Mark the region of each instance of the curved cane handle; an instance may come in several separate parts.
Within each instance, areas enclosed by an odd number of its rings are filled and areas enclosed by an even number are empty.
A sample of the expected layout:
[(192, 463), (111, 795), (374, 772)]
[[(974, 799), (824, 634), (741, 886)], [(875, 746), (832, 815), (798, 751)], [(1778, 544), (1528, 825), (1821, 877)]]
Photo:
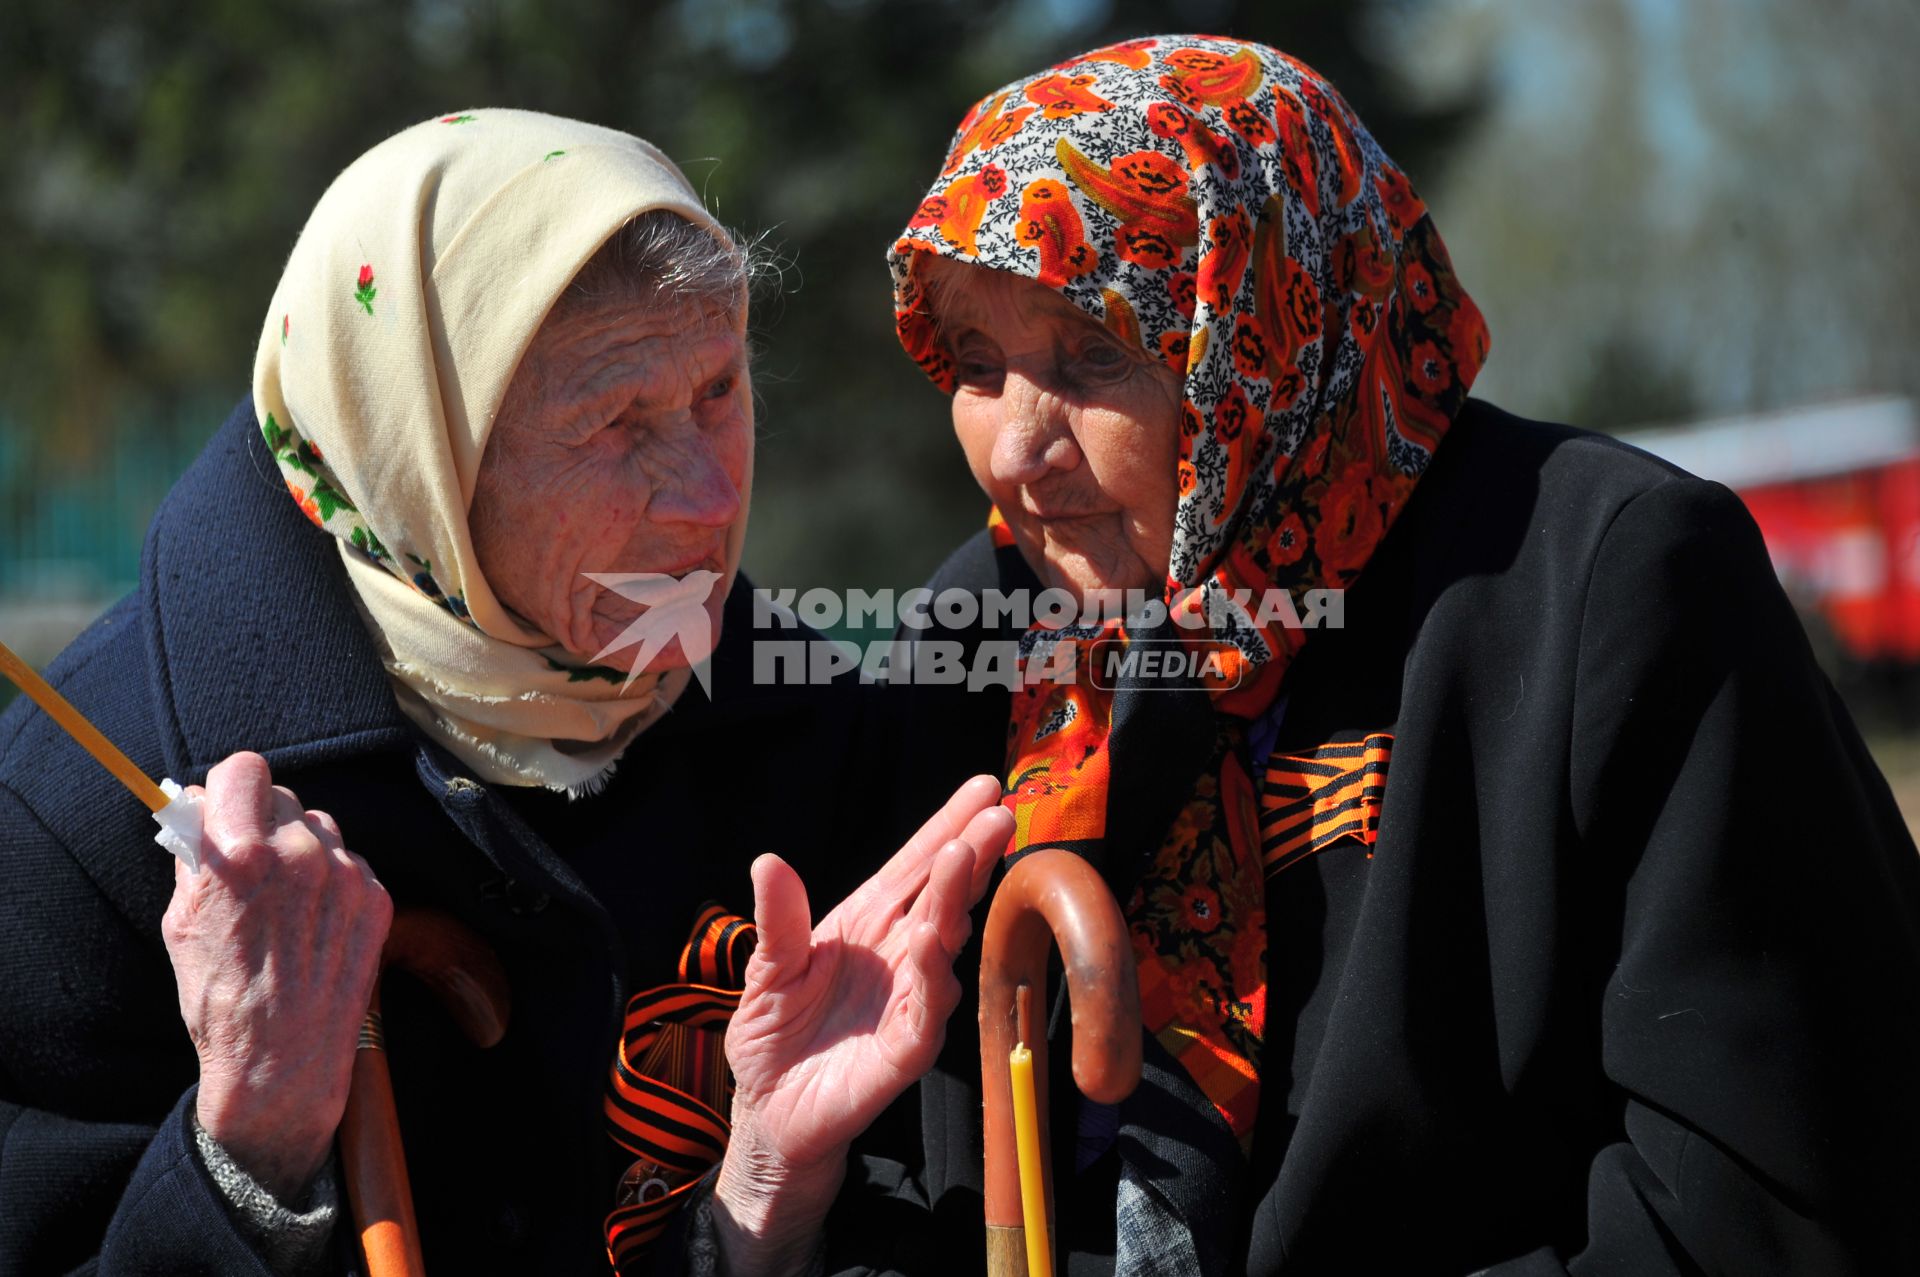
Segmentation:
[[(1136, 969), (1128, 929), (1117, 902), (1096, 869), (1081, 856), (1059, 849), (1044, 849), (1025, 856), (1011, 868), (996, 892), (983, 935), (979, 1012), (983, 1090), (985, 1103), (986, 1217), (990, 1241), (990, 1271), (1025, 1272), (1022, 1214), (1008, 1057), (1019, 1038), (1016, 1008), (1021, 985), (1045, 993), (1048, 953), (1056, 942), (1061, 950), (1071, 1008), (1073, 1076), (1083, 1094), (1100, 1103), (1116, 1103), (1131, 1093), (1140, 1078), (1142, 1046)], [(1033, 1051), (1039, 1118), (1044, 1132), (1047, 1112), (1045, 1038), (1042, 1029), (1024, 1043)], [(1000, 1254), (1018, 1265), (996, 1268)]]

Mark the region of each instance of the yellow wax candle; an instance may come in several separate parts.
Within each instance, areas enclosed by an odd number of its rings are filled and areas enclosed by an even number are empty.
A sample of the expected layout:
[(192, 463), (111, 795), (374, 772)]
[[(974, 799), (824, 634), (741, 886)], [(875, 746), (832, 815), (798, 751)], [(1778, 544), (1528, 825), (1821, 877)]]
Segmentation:
[(1031, 1051), (1020, 1041), (1009, 1055), (1017, 1152), (1029, 1277), (1051, 1277), (1052, 1270), (1045, 1187), (1042, 1172), (1040, 1137)]
[(157, 813), (168, 807), (171, 799), (120, 750), (109, 741), (74, 707), (4, 644), (0, 642), (0, 673), (13, 682), (53, 720), (151, 810)]

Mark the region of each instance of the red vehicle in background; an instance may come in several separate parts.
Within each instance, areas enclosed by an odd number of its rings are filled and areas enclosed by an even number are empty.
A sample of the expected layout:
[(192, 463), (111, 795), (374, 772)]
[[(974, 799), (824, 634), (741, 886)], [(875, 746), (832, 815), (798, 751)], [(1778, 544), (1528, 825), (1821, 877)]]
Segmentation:
[(1821, 627), (1830, 633), (1836, 656), (1859, 667), (1920, 667), (1920, 419), (1910, 399), (1888, 397), (1846, 401), (1694, 426), (1624, 434), (1622, 438), (1697, 475), (1726, 484), (1744, 500), (1763, 533), (1774, 567), (1790, 596), (1811, 620), (1817, 644)]

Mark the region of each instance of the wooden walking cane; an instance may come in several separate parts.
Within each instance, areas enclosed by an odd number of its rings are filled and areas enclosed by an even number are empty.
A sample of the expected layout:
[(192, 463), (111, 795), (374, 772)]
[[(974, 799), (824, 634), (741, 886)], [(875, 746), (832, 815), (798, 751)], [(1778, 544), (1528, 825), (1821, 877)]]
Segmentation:
[[(379, 987), (376, 983), (356, 1055), (348, 1100), (339, 1133), (344, 1178), (369, 1277), (425, 1277), (410, 1186), (386, 1058)], [(396, 966), (414, 976), (434, 992), (469, 1039), (482, 1048), (496, 1044), (504, 1034), (511, 1003), (506, 976), (494, 952), (467, 928), (438, 910), (410, 909), (396, 912), (382, 956), (382, 972)]]
[(1044, 997), (1048, 955), (1056, 941), (1062, 953), (1071, 1010), (1073, 1077), (1082, 1094), (1099, 1103), (1116, 1103), (1132, 1092), (1141, 1074), (1142, 1044), (1136, 970), (1127, 926), (1111, 891), (1089, 861), (1063, 849), (1043, 849), (1021, 858), (1006, 874), (990, 908), (982, 942), (979, 1017), (985, 1119), (985, 1205), (988, 1277), (1050, 1277), (1053, 1221), (1048, 1159), (1045, 1031), (1034, 1013), (1035, 999)]

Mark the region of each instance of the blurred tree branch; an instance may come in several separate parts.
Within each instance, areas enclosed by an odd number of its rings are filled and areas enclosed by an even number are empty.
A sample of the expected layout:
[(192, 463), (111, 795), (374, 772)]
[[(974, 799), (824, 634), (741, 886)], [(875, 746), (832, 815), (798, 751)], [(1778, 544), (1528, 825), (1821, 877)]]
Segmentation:
[[(748, 565), (763, 577), (798, 584), (904, 584), (920, 578), (983, 514), (947, 427), (944, 404), (895, 347), (883, 250), (922, 194), (964, 109), (995, 85), (1100, 43), (1180, 26), (1265, 40), (1304, 57), (1332, 76), (1393, 154), (1418, 173), (1458, 125), (1462, 108), (1407, 105), (1361, 37), (1370, 5), (1341, 0), (1055, 1), (983, 4), (944, 0), (697, 0), (611, 5), (598, 0), (278, 0), (133, 0), (97, 5), (21, 0), (0, 9), (0, 116), (14, 125), (0, 176), (0, 422), (26, 427), (67, 464), (95, 464), (125, 436), (244, 392), (265, 304), (305, 216), (336, 171), (376, 141), (423, 118), (457, 109), (513, 105), (583, 118), (645, 135), (677, 158), (725, 222), (771, 235), (793, 264), (785, 294), (759, 309), (763, 454)], [(183, 427), (187, 454), (217, 421)]]

